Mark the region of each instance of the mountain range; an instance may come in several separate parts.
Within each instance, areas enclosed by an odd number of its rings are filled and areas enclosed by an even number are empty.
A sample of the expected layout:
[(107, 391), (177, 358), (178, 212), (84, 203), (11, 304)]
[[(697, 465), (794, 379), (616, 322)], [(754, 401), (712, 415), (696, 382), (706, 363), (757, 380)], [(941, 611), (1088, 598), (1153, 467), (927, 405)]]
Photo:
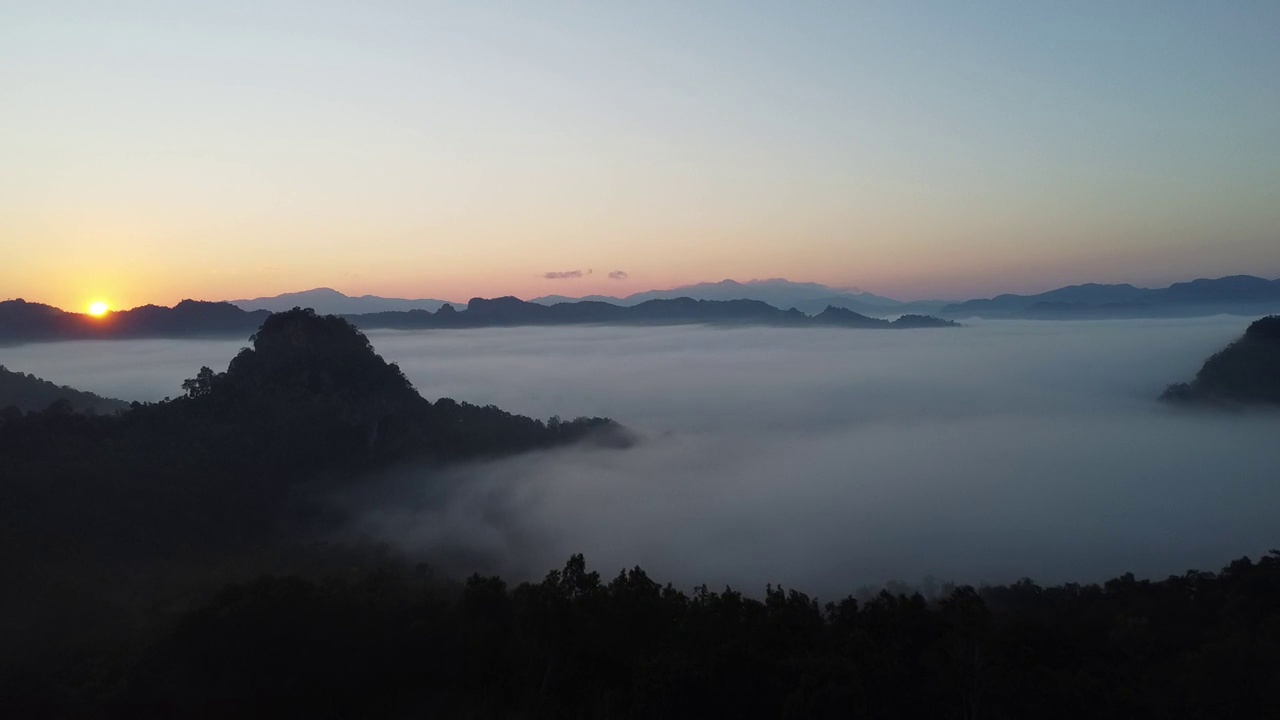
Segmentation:
[(873, 317), (895, 316), (907, 313), (933, 313), (946, 304), (946, 301), (925, 301), (905, 302), (854, 289), (843, 289), (810, 282), (795, 282), (780, 278), (771, 278), (739, 282), (731, 279), (687, 285), (665, 290), (651, 290), (620, 297), (595, 295), (576, 298), (559, 295), (550, 295), (533, 298), (530, 302), (547, 305), (588, 300), (624, 306), (633, 306), (652, 300), (674, 299), (684, 297), (700, 300), (758, 300), (783, 309), (795, 308), (807, 314), (817, 314), (829, 307), (842, 308)]
[(1128, 284), (1086, 284), (1069, 286), (1034, 295), (1005, 294), (994, 298), (974, 300), (943, 306), (938, 313), (958, 317), (1050, 319), (1146, 318), (1169, 317), (1186, 317), (1217, 314), (1262, 315), (1280, 311), (1280, 280), (1270, 280), (1248, 275), (1236, 275), (1213, 279), (1200, 279), (1173, 284), (1164, 288), (1141, 288)]
[(31, 342), (84, 339), (165, 337), (170, 338), (239, 335), (246, 336), (256, 330), (271, 313), (265, 310), (246, 311), (228, 303), (184, 300), (172, 307), (146, 305), (124, 311), (112, 312), (101, 318), (79, 313), (68, 312), (52, 306), (18, 299), (0, 302), (0, 342)]
[[(579, 324), (639, 325), (717, 324), (886, 329), (949, 327), (956, 322), (907, 313), (893, 321), (870, 317), (843, 308), (829, 307), (813, 317), (794, 309), (784, 311), (761, 301), (747, 300), (718, 301), (689, 299), (652, 300), (630, 307), (587, 301), (547, 306), (510, 297), (490, 299), (473, 298), (462, 311), (447, 303), (434, 312), (422, 309), (341, 315), (363, 329), (437, 329)], [(0, 302), (0, 342), (31, 342), (76, 339), (224, 336), (249, 336), (272, 314), (266, 310), (247, 311), (228, 303), (185, 300), (171, 308), (149, 305), (96, 318), (18, 299)]]
[[(663, 290), (651, 290), (623, 296), (590, 295), (579, 297), (552, 295), (536, 297), (527, 302), (545, 306), (589, 302), (631, 307), (655, 300), (693, 299), (711, 301), (756, 300), (784, 310), (794, 308), (807, 315), (818, 315), (829, 307), (842, 308), (869, 317), (886, 318), (909, 314), (944, 315), (959, 318), (1079, 319), (1181, 317), (1217, 314), (1262, 315), (1280, 311), (1280, 281), (1243, 275), (1176, 283), (1164, 288), (1143, 288), (1128, 284), (1081, 284), (1030, 295), (1008, 294), (959, 302), (929, 300), (905, 302), (859, 290), (775, 278), (763, 280), (706, 282)], [(250, 300), (236, 300), (231, 303), (246, 310), (282, 311), (297, 306), (314, 308), (317, 312), (344, 315), (423, 310), (435, 311), (450, 303), (436, 299), (412, 300), (371, 296), (350, 297), (328, 287)]]
[(759, 300), (697, 300), (687, 297), (648, 300), (633, 306), (622, 306), (600, 301), (587, 300), (549, 305), (523, 301), (513, 296), (493, 299), (472, 298), (465, 310), (458, 311), (450, 304), (433, 313), (418, 310), (405, 313), (375, 313), (347, 317), (363, 328), (465, 328), (524, 325), (571, 325), (576, 324), (633, 325), (725, 324), (800, 327), (826, 326), (873, 329), (921, 328), (955, 326), (954, 322), (932, 317), (909, 314), (892, 321), (867, 316), (843, 308), (829, 307), (813, 317), (794, 309), (784, 310)]
[[(775, 278), (740, 282), (728, 279), (718, 282), (707, 282), (661, 290), (651, 290), (623, 296), (590, 295), (579, 297), (549, 295), (533, 298), (529, 302), (544, 305), (584, 302), (602, 302), (627, 308), (652, 300), (669, 300), (686, 297), (696, 300), (758, 300), (782, 309), (795, 308), (807, 314), (818, 314), (829, 306), (843, 308), (874, 317), (895, 316), (907, 313), (930, 313), (945, 305), (946, 301), (903, 302), (862, 291), (836, 288), (816, 283), (798, 282)], [(276, 296), (228, 301), (241, 309), (279, 312), (295, 307), (310, 307), (321, 313), (345, 315), (418, 310), (436, 311), (445, 304), (463, 305), (438, 299), (403, 299), (367, 295), (352, 297), (330, 288), (316, 288)]]
[(300, 306), (346, 317), (363, 329), (394, 328), (464, 328), (527, 325), (602, 324), (748, 324), (866, 328), (943, 327), (951, 324), (927, 313), (953, 318), (1024, 319), (1097, 319), (1187, 317), (1220, 314), (1263, 316), (1280, 312), (1280, 281), (1244, 275), (1176, 283), (1164, 288), (1142, 288), (1127, 284), (1082, 284), (1033, 295), (1008, 294), (947, 305), (935, 300), (907, 303), (860, 291), (845, 291), (814, 283), (797, 283), (779, 279), (739, 282), (730, 280), (635, 294), (622, 298), (544, 296), (527, 302), (513, 297), (472, 299), (462, 310), (441, 300), (407, 300), (372, 296), (350, 297), (326, 288), (233, 303), (184, 300), (171, 308), (147, 305), (97, 318), (19, 299), (0, 302), (0, 342), (23, 342), (71, 339), (249, 335), (273, 312)]

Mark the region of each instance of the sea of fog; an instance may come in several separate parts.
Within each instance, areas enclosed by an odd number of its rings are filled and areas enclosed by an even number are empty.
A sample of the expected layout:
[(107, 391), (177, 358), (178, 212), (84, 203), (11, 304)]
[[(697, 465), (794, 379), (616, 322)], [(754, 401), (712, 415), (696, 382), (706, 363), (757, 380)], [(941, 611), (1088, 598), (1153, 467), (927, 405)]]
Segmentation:
[[(1067, 322), (976, 321), (954, 330), (875, 331), (838, 329), (589, 327), (369, 333), (377, 352), (399, 365), (426, 398), (446, 396), (535, 416), (607, 415), (636, 431), (643, 440), (628, 450), (572, 448), (440, 471), (409, 468), (380, 479), (352, 502), (360, 519), (349, 532), (389, 541), (457, 572), (496, 571), (513, 580), (539, 576), (577, 551), (606, 576), (638, 563), (657, 579), (757, 590), (771, 581), (829, 598), (893, 579), (916, 584), (926, 577), (963, 583), (1100, 581), (1127, 571), (1155, 578), (1193, 568), (1215, 570), (1231, 559), (1280, 547), (1280, 413), (1209, 414), (1180, 411), (1153, 401), (1167, 383), (1190, 378), (1205, 358), (1244, 331), (1248, 318), (1218, 317), (1187, 320)], [(205, 364), (221, 371), (244, 341), (100, 341), (28, 345), (0, 350), (0, 363), (75, 387), (127, 399), (152, 400), (179, 393), (179, 383)]]

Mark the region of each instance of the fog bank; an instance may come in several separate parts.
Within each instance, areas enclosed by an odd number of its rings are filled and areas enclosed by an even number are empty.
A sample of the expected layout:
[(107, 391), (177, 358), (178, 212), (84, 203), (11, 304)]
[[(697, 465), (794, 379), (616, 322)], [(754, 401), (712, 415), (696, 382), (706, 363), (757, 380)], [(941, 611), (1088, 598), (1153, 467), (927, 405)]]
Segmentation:
[[(870, 583), (931, 577), (967, 582), (1102, 580), (1127, 570), (1154, 577), (1194, 568), (1215, 569), (1230, 559), (1280, 545), (1273, 509), (1280, 498), (1280, 413), (1205, 415), (1178, 411), (1153, 402), (1166, 383), (1190, 378), (1204, 358), (1244, 331), (1248, 318), (1206, 318), (1174, 321), (992, 322), (954, 330), (889, 331), (753, 328), (528, 328), (369, 334), (379, 354), (399, 364), (426, 398), (447, 396), (536, 416), (608, 415), (639, 432), (645, 441), (631, 450), (569, 449), (438, 472), (405, 468), (364, 497), (357, 531), (382, 538), (457, 570), (500, 572), (513, 579), (540, 575), (577, 551), (606, 573), (638, 563), (657, 578), (751, 588), (779, 582), (830, 598)], [(179, 383), (204, 363), (220, 370), (243, 342), (138, 341), (31, 345), (3, 350), (2, 363), (83, 389), (132, 400), (177, 394)]]

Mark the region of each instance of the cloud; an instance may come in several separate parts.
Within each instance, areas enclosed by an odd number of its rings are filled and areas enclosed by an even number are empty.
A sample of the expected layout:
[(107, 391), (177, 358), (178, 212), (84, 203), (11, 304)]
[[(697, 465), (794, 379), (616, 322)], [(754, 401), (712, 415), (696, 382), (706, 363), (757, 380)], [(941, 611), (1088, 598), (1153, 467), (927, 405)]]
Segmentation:
[(571, 271), (555, 271), (545, 272), (543, 275), (544, 278), (549, 280), (570, 279), (582, 278), (584, 274), (582, 270), (573, 270)]
[(609, 279), (616, 280), (626, 280), (629, 276), (627, 272), (620, 270), (616, 270), (618, 271), (613, 271), (608, 274)]
[[(365, 517), (361, 530), (432, 558), (464, 558), (476, 568), (514, 579), (538, 577), (578, 551), (606, 574), (637, 563), (664, 580), (757, 590), (767, 582), (783, 583), (830, 598), (893, 579), (916, 582), (927, 576), (976, 584), (1032, 577), (1041, 582), (1099, 581), (1127, 571), (1153, 577), (1210, 567), (1274, 546), (1273, 520), (1256, 509), (1280, 501), (1280, 449), (1270, 442), (1277, 415), (1225, 416), (1177, 412), (1153, 401), (1167, 382), (1192, 376), (1204, 358), (1244, 330), (1245, 317), (1196, 320), (1075, 323), (977, 322), (963, 330), (887, 332), (756, 328), (520, 328), (441, 335), (376, 333), (370, 339), (430, 397), (451, 396), (536, 416), (610, 415), (640, 433), (645, 440), (632, 450), (567, 449), (438, 472), (411, 472), (387, 481), (392, 487)], [(450, 487), (445, 499), (411, 500)]]

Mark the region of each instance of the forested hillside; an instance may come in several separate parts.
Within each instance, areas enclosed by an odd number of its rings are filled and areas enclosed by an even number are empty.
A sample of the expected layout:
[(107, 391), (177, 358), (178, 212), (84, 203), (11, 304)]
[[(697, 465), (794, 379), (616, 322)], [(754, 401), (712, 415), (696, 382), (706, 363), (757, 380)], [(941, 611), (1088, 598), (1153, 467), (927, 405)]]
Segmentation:
[(62, 402), (66, 410), (76, 412), (109, 413), (126, 409), (130, 406), (124, 401), (99, 396), (93, 393), (81, 391), (40, 379), (34, 375), (10, 370), (0, 364), (0, 412), (8, 408), (10, 413), (43, 410), (55, 403)]

